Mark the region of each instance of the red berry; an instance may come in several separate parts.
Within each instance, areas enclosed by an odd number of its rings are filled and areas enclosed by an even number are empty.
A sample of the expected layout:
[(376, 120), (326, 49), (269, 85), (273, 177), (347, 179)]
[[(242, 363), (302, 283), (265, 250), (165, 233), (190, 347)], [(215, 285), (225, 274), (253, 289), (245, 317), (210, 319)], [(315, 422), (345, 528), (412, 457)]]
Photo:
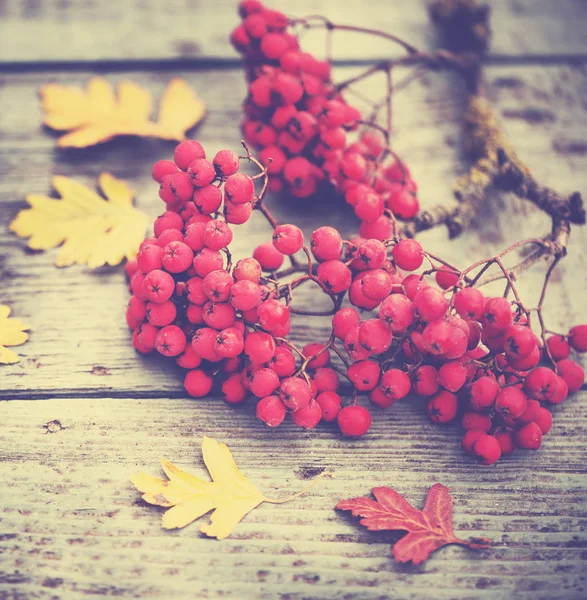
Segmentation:
[(400, 294), (393, 294), (384, 299), (379, 309), (378, 316), (381, 321), (394, 333), (403, 332), (413, 323), (415, 315), (413, 303), (408, 298)]
[(515, 418), (517, 425), (525, 425), (529, 423), (534, 421), (538, 414), (540, 407), (540, 403), (536, 400), (530, 398), (527, 402), (526, 408), (522, 414)]
[(463, 429), (468, 430), (478, 430), (486, 433), (491, 429), (492, 425), (492, 420), (490, 416), (481, 414), (477, 412), (464, 412), (462, 419), (462, 425)]
[(503, 297), (490, 298), (486, 303), (483, 315), (484, 324), (496, 331), (505, 331), (512, 323), (512, 315), (510, 303)]
[(186, 171), (192, 162), (197, 159), (205, 159), (205, 151), (202, 145), (194, 140), (187, 140), (182, 142), (175, 148), (174, 157), (175, 164), (181, 169)]
[(451, 268), (444, 265), (442, 265), (435, 275), (436, 282), (442, 289), (446, 290), (451, 288), (456, 285), (460, 277), (460, 273), (455, 271)]
[(449, 304), (449, 302), (443, 294), (437, 289), (429, 286), (417, 292), (413, 299), (413, 303), (414, 307), (423, 320), (430, 322), (435, 321), (441, 318), (446, 314)]
[(245, 342), (244, 351), (252, 362), (257, 363), (264, 363), (269, 361), (274, 355), (276, 350), (274, 338), (266, 332), (255, 331), (247, 335)]
[(207, 274), (203, 280), (202, 284), (204, 292), (209, 299), (215, 302), (225, 302), (229, 300), (231, 294), (231, 290), (234, 284), (234, 280), (230, 274), (223, 270), (216, 270)]
[(485, 433), (483, 430), (473, 429), (469, 429), (464, 434), (461, 442), (461, 446), (464, 451), (469, 455), (473, 455), (473, 445), (479, 437)]
[(357, 390), (362, 391), (371, 390), (378, 384), (381, 372), (379, 364), (370, 360), (361, 360), (350, 365), (347, 370), (347, 375), (349, 379), (353, 384)]
[(252, 214), (253, 207), (252, 203), (236, 204), (226, 200), (224, 204), (224, 216), (227, 223), (239, 225), (247, 222)]
[(229, 303), (225, 303), (208, 301), (204, 306), (203, 319), (208, 326), (217, 330), (221, 330), (232, 326), (235, 320), (236, 316), (235, 310)]
[(450, 351), (454, 343), (455, 331), (461, 331), (453, 327), (445, 321), (441, 320), (436, 320), (427, 325), (422, 334), (425, 345), (429, 352), (436, 355), (444, 354)]
[(495, 404), (495, 408), (502, 416), (516, 419), (522, 415), (523, 415), (527, 408), (527, 399), (525, 395), (522, 391), (515, 387), (510, 386), (500, 390), (496, 397)]
[(285, 418), (286, 414), (286, 408), (277, 396), (273, 395), (264, 398), (259, 401), (256, 408), (256, 417), (270, 427), (275, 427), (281, 424)]
[(332, 422), (336, 420), (341, 410), (341, 399), (339, 395), (332, 391), (321, 392), (317, 397), (316, 401), (322, 410), (322, 419), (327, 422)]
[(557, 375), (551, 369), (544, 367), (538, 367), (528, 374), (524, 382), (524, 391), (531, 397), (538, 400), (547, 401), (555, 395), (558, 386)]
[(375, 301), (380, 302), (390, 294), (393, 286), (393, 281), (391, 276), (383, 269), (376, 269), (365, 271), (361, 279), (362, 293), (368, 298)]
[(323, 283), (330, 292), (337, 294), (346, 291), (350, 287), (352, 280), (352, 275), (350, 270), (345, 263), (339, 260), (327, 260), (327, 261), (320, 263), (317, 270), (318, 279)]
[(409, 394), (411, 387), (411, 383), (410, 379), (406, 373), (398, 369), (389, 369), (383, 373), (383, 374), (379, 385), (384, 394), (395, 401), (403, 398)]
[(481, 376), (470, 386), (470, 398), (471, 406), (476, 410), (481, 410), (490, 406), (494, 403), (496, 397), (499, 391), (499, 386), (495, 379), (488, 376)]
[(281, 400), (286, 407), (294, 411), (306, 407), (310, 402), (312, 395), (311, 389), (304, 379), (297, 377), (288, 377), (282, 381), (279, 387), (278, 394)]
[(571, 347), (575, 350), (582, 353), (587, 351), (587, 324), (582, 325), (578, 325), (571, 328), (569, 332), (569, 342)]
[(169, 187), (175, 199), (180, 206), (191, 200), (193, 192), (193, 187), (189, 174), (182, 172), (177, 172), (169, 177)]
[(288, 255), (292, 255), (298, 252), (302, 248), (304, 240), (304, 235), (300, 228), (294, 225), (280, 225), (274, 229), (273, 238), (273, 244), (278, 251), (282, 254)]
[(243, 335), (239, 330), (234, 327), (230, 327), (224, 329), (218, 333), (214, 346), (216, 353), (224, 358), (230, 358), (235, 357), (242, 353), (244, 349), (244, 340)]
[(223, 177), (227, 177), (237, 173), (240, 165), (240, 161), (238, 155), (232, 151), (227, 149), (218, 151), (213, 160), (213, 164), (216, 170), (217, 174)]
[(472, 451), (474, 455), (478, 460), (480, 462), (485, 465), (491, 465), (498, 461), (501, 456), (501, 447), (499, 441), (494, 436), (487, 434), (482, 434), (472, 443)]
[(190, 179), (193, 186), (200, 187), (208, 186), (213, 181), (216, 176), (216, 172), (213, 164), (205, 159), (203, 158), (197, 158), (190, 163), (187, 170)]
[(152, 172), (152, 177), (156, 182), (161, 183), (163, 179), (166, 175), (172, 175), (178, 172), (178, 168), (175, 163), (169, 160), (159, 160), (153, 165)]
[(142, 290), (148, 300), (157, 303), (163, 303), (170, 299), (175, 288), (175, 283), (171, 275), (161, 270), (154, 270), (145, 275), (142, 285)]
[(184, 386), (188, 394), (191, 396), (200, 398), (206, 396), (211, 391), (213, 383), (212, 377), (203, 371), (195, 368), (187, 373), (184, 380)]
[(536, 345), (536, 340), (533, 332), (527, 325), (511, 325), (506, 331), (504, 335), (504, 344), (506, 353), (516, 359), (521, 359), (529, 356)]
[(205, 246), (213, 250), (219, 250), (228, 246), (232, 240), (232, 232), (229, 226), (225, 222), (215, 219), (210, 221), (206, 224), (202, 233), (202, 238)]
[(455, 294), (453, 301), (455, 309), (460, 316), (465, 319), (470, 319), (479, 320), (483, 314), (485, 306), (485, 300), (483, 294), (478, 290), (474, 288), (464, 288)]
[(390, 348), (392, 341), (392, 333), (386, 325), (379, 318), (374, 318), (362, 323), (359, 328), (359, 341), (362, 347), (366, 349), (373, 354), (381, 354), (385, 352)]
[(424, 260), (424, 255), (422, 247), (416, 240), (410, 239), (402, 239), (393, 247), (392, 254), (395, 263), (398, 267), (407, 271), (414, 271), (421, 267)]
[(140, 249), (137, 255), (137, 264), (139, 269), (145, 274), (155, 270), (161, 270), (163, 265), (162, 259), (163, 257), (163, 248), (157, 245), (149, 245)]
[(371, 425), (371, 413), (364, 407), (356, 405), (358, 406), (348, 406), (341, 410), (337, 418), (337, 422), (342, 434), (345, 436), (354, 437), (359, 437), (367, 433)]
[(251, 392), (257, 397), (262, 398), (271, 395), (276, 390), (279, 385), (279, 377), (272, 369), (266, 368), (261, 368), (254, 372), (249, 385)]
[(308, 368), (313, 369), (317, 369), (321, 367), (325, 367), (330, 361), (330, 355), (328, 350), (324, 350), (325, 346), (319, 343), (309, 343), (304, 346), (302, 350), (304, 357), (308, 358), (315, 357), (308, 364)]
[(160, 247), (164, 248), (165, 246), (173, 241), (183, 241), (184, 237), (181, 231), (177, 229), (165, 229), (159, 236), (156, 242)]
[(546, 340), (546, 344), (551, 356), (555, 361), (559, 361), (568, 358), (570, 351), (570, 344), (566, 339), (559, 335), (553, 335)]
[(333, 392), (337, 390), (340, 382), (338, 374), (334, 369), (327, 367), (320, 367), (313, 373), (313, 379), (319, 392)]
[(421, 365), (413, 374), (413, 389), (418, 394), (426, 397), (431, 396), (437, 392), (439, 387), (438, 378), (438, 371), (433, 366), (427, 365)]
[(186, 336), (180, 327), (173, 325), (169, 325), (164, 327), (157, 333), (155, 341), (155, 346), (159, 352), (165, 356), (176, 356), (182, 353), (186, 346)]
[(224, 260), (221, 253), (206, 247), (194, 254), (193, 267), (196, 274), (201, 277), (204, 277), (211, 272), (217, 270), (222, 269)]
[(444, 390), (441, 390), (428, 401), (427, 410), (430, 420), (434, 422), (443, 423), (447, 423), (453, 420), (456, 416), (458, 407), (457, 398), (454, 394)]
[(262, 272), (261, 266), (257, 260), (251, 257), (239, 259), (233, 270), (233, 275), (236, 280), (248, 280), (259, 284)]
[(215, 185), (208, 185), (197, 188), (193, 191), (192, 199), (195, 205), (201, 213), (209, 215), (219, 210), (222, 203), (222, 193), (219, 187)]
[(558, 374), (566, 383), (568, 387), (568, 391), (572, 393), (576, 392), (581, 388), (585, 381), (585, 373), (582, 367), (575, 362), (569, 359), (565, 359), (558, 362), (557, 366)]
[(521, 359), (517, 359), (511, 356), (512, 355), (507, 355), (507, 362), (514, 370), (519, 371), (526, 371), (533, 368), (540, 362), (540, 358), (541, 354), (539, 349), (536, 344), (531, 353), (526, 357)]
[(538, 413), (536, 417), (535, 422), (539, 427), (543, 435), (547, 434), (550, 430), (552, 426), (553, 419), (552, 414), (548, 408), (540, 407)]
[(221, 388), (225, 401), (231, 404), (237, 404), (243, 402), (246, 398), (247, 394), (247, 390), (242, 382), (241, 375), (238, 373), (233, 373), (224, 381)]
[(291, 416), (293, 423), (305, 429), (312, 429), (318, 424), (322, 417), (322, 408), (317, 402), (312, 400), (308, 405), (292, 412)]
[(261, 289), (258, 284), (248, 280), (240, 280), (233, 284), (230, 290), (230, 302), (233, 307), (242, 311), (248, 311), (254, 309), (260, 304), (261, 298)]
[(194, 256), (193, 252), (190, 247), (181, 241), (172, 241), (163, 248), (162, 260), (162, 264), (165, 269), (171, 273), (180, 273), (185, 271), (192, 265)]
[(255, 196), (254, 181), (247, 174), (237, 173), (227, 178), (224, 187), (224, 193), (227, 200), (236, 205), (246, 204), (252, 202)]
[(311, 240), (311, 248), (313, 253), (317, 260), (322, 261), (339, 259), (342, 251), (342, 239), (338, 231), (331, 227), (325, 226), (317, 229), (312, 233)]
[(192, 343), (188, 343), (185, 348), (183, 353), (176, 359), (176, 363), (181, 367), (187, 369), (194, 369), (201, 365), (202, 359), (196, 352), (191, 344)]
[(360, 317), (355, 309), (349, 307), (338, 310), (332, 320), (333, 332), (338, 339), (345, 340), (346, 337), (351, 330), (357, 327), (360, 322)]
[(516, 432), (515, 437), (516, 442), (521, 448), (537, 450), (540, 446), (542, 441), (542, 432), (539, 425), (535, 422), (531, 422), (520, 429)]
[(146, 306), (146, 315), (149, 323), (154, 326), (161, 327), (171, 324), (175, 319), (177, 315), (177, 311), (174, 303), (168, 300), (169, 301), (156, 303), (154, 302), (148, 302)]
[(448, 362), (441, 366), (438, 372), (438, 381), (444, 388), (451, 392), (456, 392), (462, 388), (465, 383), (467, 376), (467, 370), (460, 362)]
[(217, 362), (223, 358), (216, 352), (215, 348), (218, 332), (212, 328), (206, 327), (202, 327), (195, 332), (192, 338), (192, 346), (198, 355), (205, 359), (213, 362)]
[(255, 258), (261, 266), (264, 271), (275, 271), (280, 268), (284, 260), (284, 255), (271, 243), (263, 243), (256, 247), (253, 253), (253, 258)]
[(494, 432), (494, 437), (498, 440), (501, 450), (501, 456), (507, 456), (512, 454), (516, 446), (514, 436), (512, 430), (502, 430)]

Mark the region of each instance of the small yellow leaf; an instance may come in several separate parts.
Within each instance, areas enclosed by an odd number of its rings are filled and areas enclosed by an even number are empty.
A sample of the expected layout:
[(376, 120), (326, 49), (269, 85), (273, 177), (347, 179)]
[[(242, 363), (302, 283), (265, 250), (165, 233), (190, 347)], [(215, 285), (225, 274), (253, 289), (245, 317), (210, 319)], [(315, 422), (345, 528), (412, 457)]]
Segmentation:
[(169, 480), (161, 480), (142, 473), (136, 473), (131, 476), (131, 481), (139, 491), (143, 493), (143, 499), (148, 503), (171, 508), (163, 515), (162, 527), (170, 529), (183, 527), (211, 511), (210, 523), (201, 526), (200, 530), (208, 536), (223, 539), (229, 536), (240, 521), (252, 510), (263, 502), (282, 503), (297, 497), (306, 491), (317, 479), (303, 490), (288, 498), (277, 500), (266, 498), (244, 475), (238, 468), (227, 445), (205, 436), (202, 442), (202, 456), (213, 481), (206, 482), (180, 469), (168, 461), (162, 458), (162, 466)]
[(133, 259), (146, 231), (148, 216), (132, 206), (134, 194), (127, 183), (103, 172), (97, 180), (106, 199), (86, 186), (67, 177), (55, 176), (52, 184), (62, 198), (56, 199), (47, 196), (30, 194), (26, 199), (31, 208), (20, 211), (8, 228), (20, 237), (29, 238), (28, 247), (37, 250), (45, 250), (61, 246), (56, 258), (56, 266), (62, 267), (74, 264), (86, 264), (92, 268), (108, 265), (117, 265), (125, 259)]
[(11, 346), (19, 346), (25, 343), (29, 337), (26, 331), (31, 328), (19, 320), (14, 318), (10, 318), (10, 308), (5, 305), (0, 305), (0, 364), (13, 364), (19, 362), (20, 357), (14, 352), (6, 347)]
[(200, 122), (205, 113), (205, 104), (183, 79), (173, 79), (165, 91), (160, 104), (158, 122), (151, 121), (150, 116), (153, 110), (153, 102), (149, 92), (134, 82), (124, 81), (119, 82), (117, 95), (109, 82), (99, 76), (89, 80), (85, 90), (72, 86), (63, 86), (59, 84), (49, 84), (42, 86), (40, 91), (45, 125), (55, 130), (69, 132), (59, 138), (57, 145), (61, 147), (86, 147), (101, 143), (120, 135), (149, 136), (172, 140), (184, 140), (186, 131)]
[(202, 120), (205, 114), (206, 107), (202, 99), (181, 79), (173, 79), (169, 84), (162, 98), (160, 105), (158, 123), (159, 132), (157, 136), (164, 139), (177, 140), (185, 140), (185, 132), (190, 129)]

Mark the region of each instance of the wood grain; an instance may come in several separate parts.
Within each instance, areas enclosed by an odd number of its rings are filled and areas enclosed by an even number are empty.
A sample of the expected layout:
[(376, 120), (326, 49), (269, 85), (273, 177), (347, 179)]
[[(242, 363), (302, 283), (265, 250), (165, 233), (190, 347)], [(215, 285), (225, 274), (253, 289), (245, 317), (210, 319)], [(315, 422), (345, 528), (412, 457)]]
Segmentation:
[[(77, 267), (59, 270), (53, 267), (54, 253), (32, 254), (25, 252), (25, 242), (5, 232), (0, 237), (0, 275), (3, 284), (0, 300), (13, 306), (15, 313), (32, 325), (31, 341), (17, 350), (24, 358), (18, 365), (3, 367), (0, 388), (1, 398), (93, 395), (137, 396), (182, 395), (181, 373), (153, 357), (142, 358), (133, 353), (123, 319), (127, 296), (122, 269), (102, 269), (95, 272)], [(93, 186), (100, 171), (107, 170), (129, 181), (137, 192), (138, 206), (155, 218), (162, 208), (149, 172), (154, 161), (171, 155), (173, 144), (149, 140), (122, 139), (96, 148), (76, 151), (55, 151), (53, 135), (39, 127), (41, 119), (36, 91), (45, 80), (74, 84), (84, 82), (90, 74), (50, 74), (4, 75), (0, 89), (0, 103), (7, 108), (0, 115), (0, 227), (5, 227), (23, 205), (26, 193), (48, 193), (53, 173), (73, 176)], [(584, 69), (569, 67), (494, 67), (487, 69), (489, 95), (522, 156), (546, 184), (567, 192), (586, 187), (587, 153), (581, 150), (587, 138), (587, 115), (584, 104), (587, 81)], [(459, 116), (462, 110), (462, 91), (453, 77), (439, 73), (399, 93), (395, 101), (395, 148), (407, 161), (419, 184), (423, 206), (451, 200), (451, 185), (464, 168), (458, 152)], [(492, 201), (479, 217), (478, 229), (470, 231), (457, 241), (448, 243), (444, 229), (421, 235), (428, 248), (461, 266), (494, 253), (516, 240), (548, 230), (548, 220), (530, 205), (509, 199)], [(245, 88), (239, 71), (228, 70), (221, 73), (206, 71), (190, 74), (187, 80), (200, 91), (209, 107), (208, 117), (194, 134), (212, 153), (224, 146), (238, 149), (239, 104)], [(578, 228), (573, 234), (569, 257), (563, 262), (549, 293), (547, 316), (552, 329), (565, 330), (571, 323), (587, 320), (587, 310), (582, 299), (586, 282), (575, 274), (586, 272), (586, 255), (578, 250), (587, 243), (587, 232)], [(268, 200), (281, 221), (301, 224), (308, 235), (318, 224), (332, 224), (350, 236), (358, 227), (350, 212), (326, 199), (310, 204), (285, 202), (273, 197)], [(237, 228), (234, 244), (236, 258), (249, 254), (257, 243), (266, 240), (270, 231), (259, 216), (246, 225)], [(298, 318), (294, 323), (293, 339), (304, 342), (328, 335), (328, 320)], [(134, 73), (131, 77), (159, 96), (172, 72), (165, 76)], [(519, 283), (526, 297), (536, 297), (545, 265)], [(300, 302), (316, 301), (311, 287), (300, 289)], [(365, 92), (376, 96), (380, 81), (366, 83)], [(341, 80), (356, 71), (347, 68), (338, 71)], [(125, 75), (108, 77), (115, 82)]]
[[(464, 598), (578, 598), (585, 595), (584, 561), (587, 543), (587, 516), (584, 466), (587, 455), (581, 440), (586, 426), (583, 394), (556, 408), (555, 425), (538, 452), (521, 452), (491, 468), (480, 468), (460, 453), (458, 428), (431, 425), (422, 417), (423, 403), (407, 399), (377, 418), (370, 436), (358, 441), (342, 440), (330, 429), (301, 432), (288, 424), (277, 432), (258, 427), (250, 404), (239, 410), (211, 401), (78, 399), (37, 402), (16, 401), (0, 403), (0, 477), (4, 484), (0, 520), (0, 598), (73, 598), (91, 595), (148, 598), (415, 598)], [(231, 537), (221, 542), (203, 537), (195, 524), (177, 532), (160, 529), (161, 510), (145, 504), (129, 482), (129, 473), (140, 469), (159, 476), (158, 458), (163, 455), (204, 477), (200, 448), (203, 433), (220, 437), (229, 445), (240, 467), (260, 489), (277, 496), (301, 489), (307, 468), (323, 467), (336, 477), (322, 480), (303, 498), (281, 506), (263, 505), (247, 516)], [(455, 503), (455, 530), (465, 537), (491, 537), (495, 547), (479, 553), (452, 546), (438, 551), (431, 562), (415, 567), (394, 563), (390, 557), (394, 534), (367, 532), (352, 519), (332, 509), (339, 499), (367, 494), (374, 484), (391, 484), (419, 508), (430, 485), (440, 480), (451, 489)], [(49, 433), (43, 425), (56, 419), (63, 428)]]
[[(238, 147), (244, 80), (225, 38), (235, 20), (234, 1), (148, 0), (98, 3), (93, 0), (0, 0), (0, 241), (0, 301), (33, 326), (28, 344), (17, 348), (22, 362), (0, 369), (0, 600), (75, 600), (89, 596), (180, 600), (213, 598), (305, 600), (310, 599), (576, 599), (586, 597), (587, 507), (585, 390), (554, 409), (554, 425), (539, 452), (520, 452), (490, 468), (480, 467), (461, 453), (459, 426), (434, 426), (425, 419), (423, 402), (411, 398), (375, 415), (371, 433), (359, 441), (344, 440), (329, 426), (305, 433), (289, 423), (274, 431), (265, 430), (254, 417), (254, 402), (235, 409), (216, 399), (185, 400), (180, 371), (153, 357), (141, 358), (133, 352), (123, 318), (127, 295), (121, 269), (54, 268), (54, 252), (32, 253), (6, 229), (28, 193), (48, 193), (53, 174), (68, 174), (92, 186), (102, 169), (127, 179), (137, 191), (137, 205), (154, 217), (162, 210), (149, 172), (153, 161), (170, 156), (174, 144), (127, 138), (82, 151), (57, 151), (54, 134), (42, 128), (37, 89), (49, 80), (79, 85), (99, 71), (115, 82), (127, 76), (147, 87), (157, 99), (172, 76), (185, 76), (210, 107), (206, 121), (193, 133), (212, 154), (221, 147)], [(587, 190), (587, 75), (580, 57), (587, 55), (586, 4), (581, 0), (493, 0), (494, 37), (486, 90), (521, 156), (545, 183), (562, 191)], [(158, 458), (164, 456), (204, 477), (199, 444), (204, 433), (227, 442), (241, 468), (261, 490), (276, 496), (300, 490), (312, 469), (325, 468), (336, 477), (322, 480), (307, 496), (283, 506), (263, 505), (245, 518), (230, 538), (218, 543), (199, 534), (197, 523), (177, 532), (160, 529), (161, 510), (145, 504), (129, 482), (129, 474), (140, 469), (159, 476)], [(463, 92), (457, 79), (442, 73), (416, 83), (394, 99), (396, 150), (406, 159), (418, 182), (423, 206), (450, 200), (453, 180), (466, 169), (458, 148)], [(395, 564), (390, 557), (394, 534), (366, 532), (353, 518), (332, 510), (339, 499), (367, 494), (374, 485), (391, 485), (421, 508), (428, 488), (438, 480), (449, 487), (455, 502), (455, 530), (464, 537), (485, 536), (495, 540), (494, 547), (481, 553), (450, 546), (419, 567)], [(429, 249), (462, 266), (497, 251), (513, 241), (547, 231), (548, 220), (526, 203), (495, 197), (478, 216), (477, 228), (451, 243), (441, 229), (420, 236)], [(297, 14), (324, 13), (338, 20), (391, 30), (425, 47), (433, 43), (423, 0), (353, 1), (298, 0), (292, 8)], [(548, 295), (548, 326), (565, 331), (571, 323), (586, 322), (587, 231), (577, 229)], [(358, 227), (350, 212), (324, 197), (308, 205), (269, 198), (280, 220), (299, 223), (308, 234), (317, 223), (334, 225), (349, 235)], [(340, 39), (339, 58), (359, 60), (390, 56), (389, 46)], [(237, 256), (248, 253), (270, 233), (262, 221), (258, 218), (238, 230), (234, 244)], [(304, 342), (325, 335), (327, 323), (294, 322), (293, 340)], [(540, 265), (535, 275), (519, 282), (522, 295), (536, 297), (546, 265)], [(299, 296), (302, 304), (316, 303), (309, 287)], [(362, 90), (375, 96), (381, 82), (371, 81)], [(338, 70), (339, 80), (357, 72), (347, 66)], [(306, 39), (308, 49), (319, 49), (319, 40)]]
[[(162, 59), (196, 61), (209, 59), (234, 60), (237, 56), (228, 43), (229, 32), (238, 22), (234, 0), (199, 1), (195, 0), (167, 0), (163, 8), (157, 0), (130, 0), (123, 2), (95, 2), (91, 0), (4, 0), (0, 5), (0, 60), (6, 63), (26, 63), (38, 69), (38, 62), (62, 61), (70, 65), (75, 61), (149, 60), (156, 62)], [(587, 54), (587, 35), (584, 26), (587, 15), (587, 7), (582, 0), (536, 0), (522, 2), (518, 0), (493, 0), (493, 56), (541, 56), (561, 58)], [(427, 19), (427, 0), (372, 0), (368, 2), (299, 0), (289, 7), (275, 0), (268, 0), (267, 5), (283, 10), (296, 17), (323, 14), (335, 22), (377, 28), (394, 33), (423, 48), (432, 46), (434, 40)], [(398, 48), (386, 41), (337, 32), (334, 42), (334, 56), (341, 60), (362, 60), (368, 58), (388, 58), (398, 53)], [(312, 33), (304, 36), (305, 51), (322, 54), (325, 48), (323, 33)]]

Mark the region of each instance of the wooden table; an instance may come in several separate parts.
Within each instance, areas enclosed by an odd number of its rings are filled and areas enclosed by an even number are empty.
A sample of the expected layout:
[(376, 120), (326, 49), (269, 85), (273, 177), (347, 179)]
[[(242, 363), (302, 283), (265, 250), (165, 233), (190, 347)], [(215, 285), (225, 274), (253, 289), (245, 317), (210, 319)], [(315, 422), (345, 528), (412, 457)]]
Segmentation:
[[(30, 341), (18, 349), (20, 364), (0, 367), (0, 600), (102, 597), (145, 598), (361, 598), (585, 598), (587, 545), (585, 391), (556, 408), (554, 427), (539, 452), (520, 452), (490, 468), (481, 468), (460, 452), (458, 426), (435, 427), (425, 418), (421, 401), (407, 400), (376, 416), (372, 431), (363, 440), (345, 441), (327, 426), (305, 433), (290, 424), (269, 432), (255, 420), (253, 403), (235, 409), (216, 399), (187, 400), (178, 374), (156, 359), (135, 355), (123, 319), (127, 296), (122, 269), (54, 268), (54, 252), (32, 254), (6, 229), (28, 193), (48, 193), (54, 173), (72, 176), (92, 185), (102, 169), (129, 180), (138, 193), (138, 206), (154, 217), (162, 210), (150, 172), (153, 161), (170, 155), (174, 145), (153, 140), (120, 140), (90, 150), (56, 151), (52, 134), (42, 128), (37, 89), (48, 80), (80, 85), (96, 72), (115, 82), (128, 77), (147, 87), (157, 98), (171, 76), (184, 76), (208, 102), (208, 117), (195, 135), (212, 153), (223, 146), (238, 148), (240, 107), (245, 88), (238, 60), (226, 41), (236, 18), (232, 1), (107, 2), (48, 0), (3, 0), (0, 13), (0, 300), (32, 326)], [(493, 47), (486, 66), (487, 93), (522, 156), (546, 184), (566, 192), (587, 188), (587, 5), (581, 0), (494, 0)], [(159, 474), (158, 457), (164, 456), (203, 475), (199, 444), (204, 434), (226, 441), (242, 469), (264, 492), (297, 492), (312, 467), (322, 467), (336, 473), (303, 498), (282, 506), (264, 505), (247, 516), (229, 539), (219, 542), (201, 536), (196, 526), (169, 532), (160, 528), (160, 510), (145, 505), (128, 480), (136, 468)], [(420, 507), (428, 487), (439, 480), (450, 488), (455, 500), (455, 528), (464, 536), (488, 536), (497, 542), (491, 550), (476, 552), (457, 547), (442, 548), (428, 563), (417, 567), (393, 563), (390, 553), (393, 535), (368, 533), (332, 508), (340, 498), (367, 494), (373, 485), (391, 485)], [(395, 148), (405, 157), (419, 183), (423, 205), (449, 199), (454, 178), (465, 169), (457, 148), (464, 93), (453, 76), (432, 75), (396, 96)], [(449, 243), (443, 230), (421, 235), (428, 248), (460, 264), (490, 255), (510, 242), (547, 230), (547, 219), (528, 205), (508, 198), (494, 199), (478, 218), (477, 228)], [(337, 21), (384, 28), (425, 47), (434, 42), (423, 0), (318, 1), (299, 0), (290, 7), (298, 15), (322, 12)], [(577, 229), (549, 294), (547, 317), (553, 330), (586, 321), (587, 233)], [(357, 226), (347, 212), (315, 203), (310, 208), (273, 202), (281, 220), (302, 223), (308, 232), (314, 223), (333, 224), (351, 233)], [(378, 42), (343, 43), (338, 45), (339, 78), (356, 71), (355, 62), (388, 56), (392, 49)], [(238, 233), (242, 254), (269, 234), (264, 224), (256, 220)], [(536, 294), (545, 265), (520, 285), (524, 294)], [(294, 339), (309, 340), (309, 325), (297, 325)], [(308, 48), (318, 48), (318, 40), (308, 39)]]

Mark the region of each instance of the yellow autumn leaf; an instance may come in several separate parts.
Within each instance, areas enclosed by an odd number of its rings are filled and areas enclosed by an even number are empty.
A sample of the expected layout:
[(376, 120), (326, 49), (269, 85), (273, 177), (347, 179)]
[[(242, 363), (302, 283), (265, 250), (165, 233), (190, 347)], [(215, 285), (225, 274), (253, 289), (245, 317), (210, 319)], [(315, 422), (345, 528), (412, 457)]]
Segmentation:
[(93, 268), (105, 265), (118, 265), (124, 258), (133, 259), (146, 232), (148, 217), (133, 206), (134, 193), (125, 181), (116, 178), (108, 173), (102, 173), (98, 178), (98, 186), (105, 198), (79, 182), (63, 176), (54, 176), (52, 185), (61, 197), (57, 199), (42, 195), (30, 194), (26, 199), (31, 208), (20, 211), (9, 227), (18, 237), (29, 238), (28, 245), (33, 250), (46, 250), (60, 246), (56, 259), (56, 266), (62, 267), (78, 264), (86, 264)]
[(9, 317), (11, 310), (7, 305), (0, 305), (0, 364), (13, 364), (19, 362), (20, 357), (14, 352), (6, 347), (11, 346), (19, 346), (25, 343), (29, 337), (26, 332), (30, 327), (17, 319)]
[(143, 473), (136, 473), (131, 476), (131, 481), (142, 494), (145, 501), (151, 504), (169, 508), (163, 516), (162, 527), (170, 529), (183, 527), (211, 511), (210, 523), (201, 526), (200, 530), (208, 536), (223, 539), (229, 536), (244, 516), (263, 502), (278, 504), (289, 501), (299, 496), (309, 489), (318, 478), (299, 492), (287, 498), (276, 500), (265, 497), (244, 475), (238, 468), (227, 446), (205, 435), (202, 442), (202, 456), (213, 481), (204, 481), (180, 469), (165, 459), (161, 459), (163, 469), (169, 480), (159, 479)]
[(205, 113), (205, 104), (183, 79), (172, 79), (165, 91), (160, 103), (158, 121), (151, 121), (150, 116), (153, 110), (153, 102), (149, 92), (132, 81), (120, 81), (116, 95), (112, 85), (102, 77), (94, 77), (88, 83), (85, 89), (53, 83), (44, 85), (40, 90), (45, 124), (52, 129), (70, 132), (58, 139), (57, 145), (61, 147), (86, 147), (101, 143), (121, 134), (183, 141), (186, 131), (201, 121)]

